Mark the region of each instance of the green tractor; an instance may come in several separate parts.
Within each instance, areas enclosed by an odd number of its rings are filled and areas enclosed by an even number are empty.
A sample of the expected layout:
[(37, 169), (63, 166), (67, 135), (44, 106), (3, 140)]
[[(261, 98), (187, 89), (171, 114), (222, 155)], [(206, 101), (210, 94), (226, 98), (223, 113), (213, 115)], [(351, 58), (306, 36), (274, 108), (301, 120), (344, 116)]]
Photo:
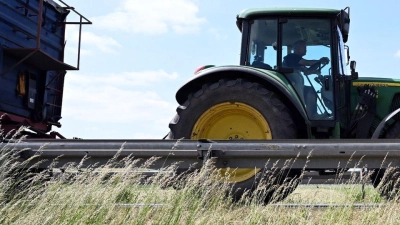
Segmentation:
[[(358, 78), (355, 61), (349, 62), (349, 48), (344, 44), (348, 41), (350, 18), (350, 10), (347, 6), (344, 10), (299, 8), (261, 8), (244, 10), (237, 17), (236, 24), (242, 34), (240, 65), (230, 66), (217, 66), (209, 65), (197, 69), (194, 77), (177, 91), (176, 99), (179, 104), (175, 118), (169, 124), (170, 131), (169, 138), (174, 139), (184, 138), (189, 139), (235, 140), (240, 139), (252, 140), (267, 139), (313, 139), (400, 138), (400, 117), (396, 114), (400, 104), (400, 81), (386, 78)], [(238, 198), (247, 190), (254, 190), (259, 176), (266, 173), (269, 169), (239, 168), (228, 178), (236, 190), (234, 196)], [(384, 181), (385, 169), (369, 168), (373, 172), (372, 181), (375, 188)], [(301, 176), (301, 170), (286, 170), (285, 174), (286, 180), (273, 181), (276, 183), (291, 182)], [(324, 174), (336, 168), (327, 168), (319, 174)], [(266, 202), (272, 196), (272, 192), (266, 198)], [(290, 191), (281, 194), (284, 198)], [(391, 179), (394, 179), (397, 173), (393, 173)], [(380, 193), (387, 196), (387, 190)], [(346, 72), (349, 65), (350, 73)]]

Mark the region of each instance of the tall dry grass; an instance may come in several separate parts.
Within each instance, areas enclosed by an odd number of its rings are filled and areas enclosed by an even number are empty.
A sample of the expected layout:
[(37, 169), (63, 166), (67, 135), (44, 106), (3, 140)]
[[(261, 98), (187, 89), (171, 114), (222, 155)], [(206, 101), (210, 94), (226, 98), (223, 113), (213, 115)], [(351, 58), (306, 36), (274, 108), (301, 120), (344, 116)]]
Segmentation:
[[(39, 171), (35, 170), (37, 165), (29, 166), (29, 159), (21, 162), (16, 160), (17, 156), (7, 145), (1, 150), (0, 161), (0, 224), (400, 224), (400, 207), (396, 201), (387, 201), (381, 198), (371, 186), (367, 186), (365, 199), (361, 197), (361, 184), (325, 185), (302, 185), (286, 199), (282, 203), (302, 204), (311, 203), (346, 204), (341, 207), (331, 207), (320, 209), (304, 207), (288, 208), (275, 204), (266, 205), (260, 204), (262, 195), (244, 198), (237, 202), (232, 202), (226, 193), (230, 191), (230, 185), (222, 180), (217, 182), (215, 178), (219, 174), (210, 162), (200, 171), (195, 171), (183, 177), (178, 177), (169, 171), (176, 170), (177, 164), (164, 168), (154, 177), (145, 177), (142, 172), (157, 158), (142, 162), (130, 156), (120, 161), (115, 158), (99, 169), (81, 167), (82, 163), (71, 163), (67, 165), (57, 165), (56, 159), (48, 170)], [(360, 209), (353, 207), (357, 203), (380, 203), (379, 207)], [(49, 173), (57, 166), (63, 166), (66, 172)], [(115, 166), (122, 167), (117, 174), (112, 171)], [(177, 190), (170, 187), (171, 183), (181, 188)]]

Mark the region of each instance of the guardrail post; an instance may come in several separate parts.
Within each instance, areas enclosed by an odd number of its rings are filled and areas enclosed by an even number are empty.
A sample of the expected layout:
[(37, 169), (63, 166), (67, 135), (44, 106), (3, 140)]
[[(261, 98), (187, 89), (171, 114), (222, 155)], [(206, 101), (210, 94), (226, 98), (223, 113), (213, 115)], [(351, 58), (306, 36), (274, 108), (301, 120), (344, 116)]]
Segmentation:
[(212, 143), (216, 143), (216, 142), (206, 139), (200, 139), (197, 145), (198, 155), (198, 159), (204, 160), (203, 161), (203, 166), (210, 165), (210, 163), (215, 165), (215, 162), (216, 164), (218, 158), (216, 154), (217, 152), (216, 153), (217, 150), (212, 149)]

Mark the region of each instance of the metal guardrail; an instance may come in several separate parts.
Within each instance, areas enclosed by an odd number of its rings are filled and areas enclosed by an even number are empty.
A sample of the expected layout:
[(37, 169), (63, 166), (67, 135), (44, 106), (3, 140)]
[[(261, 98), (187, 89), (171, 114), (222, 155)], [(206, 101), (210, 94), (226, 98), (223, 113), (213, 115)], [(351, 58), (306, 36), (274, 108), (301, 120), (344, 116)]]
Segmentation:
[(383, 168), (391, 166), (400, 166), (400, 141), (395, 139), (380, 139), (379, 142), (375, 140), (265, 140), (261, 141), (257, 140), (235, 141), (219, 140), (213, 141), (207, 140), (119, 140), (26, 140), (20, 143), (1, 143), (0, 148), (6, 148), (15, 152), (25, 149), (20, 155), (20, 159), (26, 159), (34, 155), (41, 155), (33, 161), (48, 160), (40, 165), (45, 169), (53, 159), (58, 158), (59, 165), (72, 162), (80, 162), (83, 157), (88, 157), (84, 165), (105, 165), (114, 155), (119, 154), (118, 158), (132, 156), (146, 160), (154, 156), (161, 157), (151, 165), (149, 169), (157, 169), (180, 161), (180, 168), (188, 168), (195, 163), (199, 168), (205, 159), (213, 159), (217, 168), (258, 168), (271, 167), (273, 163), (278, 167), (283, 167), (288, 161), (291, 169), (328, 169), (351, 168)]

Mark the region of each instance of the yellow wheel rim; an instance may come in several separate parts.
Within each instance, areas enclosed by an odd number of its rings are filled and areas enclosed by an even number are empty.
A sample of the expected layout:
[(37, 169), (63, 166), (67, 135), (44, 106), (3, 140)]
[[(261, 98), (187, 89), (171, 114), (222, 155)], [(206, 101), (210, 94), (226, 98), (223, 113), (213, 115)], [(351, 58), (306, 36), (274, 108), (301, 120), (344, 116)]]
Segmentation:
[[(191, 134), (191, 139), (217, 139), (222, 140), (227, 139), (231, 140), (240, 139), (272, 139), (272, 134), (268, 123), (264, 117), (255, 109), (247, 104), (236, 102), (225, 102), (213, 106), (202, 114), (195, 124)], [(251, 168), (245, 168), (235, 169), (221, 169), (220, 172), (223, 177), (227, 177), (229, 182), (235, 183), (244, 181), (253, 177), (261, 169)]]

